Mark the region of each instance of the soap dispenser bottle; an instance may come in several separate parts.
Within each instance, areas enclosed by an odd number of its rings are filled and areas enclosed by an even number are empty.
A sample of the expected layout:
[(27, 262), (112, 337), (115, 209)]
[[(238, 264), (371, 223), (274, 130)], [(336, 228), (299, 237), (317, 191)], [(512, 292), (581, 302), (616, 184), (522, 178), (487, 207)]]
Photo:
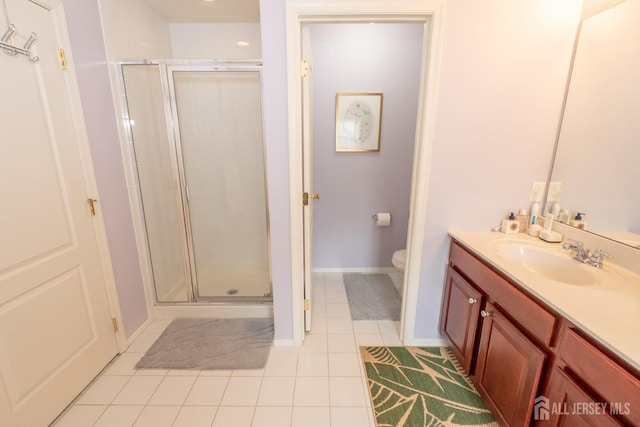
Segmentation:
[(570, 225), (579, 229), (581, 229), (586, 230), (587, 222), (583, 220), (583, 216), (587, 214), (578, 212), (575, 217), (571, 220), (570, 221)]
[(520, 224), (515, 217), (514, 212), (511, 212), (508, 218), (502, 220), (501, 225), (500, 231), (507, 234), (513, 234), (518, 233)]
[(526, 209), (520, 209), (519, 214), (515, 217), (516, 219), (519, 223), (519, 229), (518, 231), (522, 233), (527, 231), (527, 226), (528, 228), (530, 218), (528, 214)]

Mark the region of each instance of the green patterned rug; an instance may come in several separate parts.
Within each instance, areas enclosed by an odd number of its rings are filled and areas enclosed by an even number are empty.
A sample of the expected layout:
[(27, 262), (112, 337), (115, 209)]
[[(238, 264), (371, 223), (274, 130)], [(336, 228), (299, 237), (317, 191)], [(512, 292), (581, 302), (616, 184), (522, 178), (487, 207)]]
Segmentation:
[(444, 347), (360, 347), (365, 368), (376, 421), (378, 427), (395, 426), (497, 426), (493, 416), (448, 348)]

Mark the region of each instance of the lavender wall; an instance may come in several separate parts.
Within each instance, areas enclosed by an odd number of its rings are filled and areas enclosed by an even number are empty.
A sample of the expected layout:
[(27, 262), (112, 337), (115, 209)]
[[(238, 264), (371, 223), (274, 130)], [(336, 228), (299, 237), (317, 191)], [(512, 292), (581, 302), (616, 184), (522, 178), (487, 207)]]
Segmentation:
[(137, 330), (148, 317), (140, 267), (127, 191), (111, 90), (99, 8), (97, 0), (63, 0), (85, 119), (99, 193), (99, 201), (104, 218), (112, 262), (125, 330), (127, 337)]
[(270, 251), (274, 313), (274, 340), (284, 342), (293, 340), (291, 249), (289, 186), (289, 161), (287, 105), (287, 88), (285, 22), (285, 0), (260, 0), (261, 12), (261, 26), (263, 61), (263, 107), (265, 150), (269, 207)]
[[(321, 199), (314, 204), (314, 268), (349, 268), (390, 267), (393, 252), (406, 246), (412, 166), (420, 72), (423, 24), (355, 24), (309, 24), (313, 59), (313, 109), (314, 131), (313, 147), (314, 193), (321, 193)], [(351, 153), (335, 153), (335, 95), (340, 92), (383, 92), (382, 123), (379, 152)], [(392, 216), (391, 227), (377, 227), (371, 215), (377, 212), (390, 212)]]

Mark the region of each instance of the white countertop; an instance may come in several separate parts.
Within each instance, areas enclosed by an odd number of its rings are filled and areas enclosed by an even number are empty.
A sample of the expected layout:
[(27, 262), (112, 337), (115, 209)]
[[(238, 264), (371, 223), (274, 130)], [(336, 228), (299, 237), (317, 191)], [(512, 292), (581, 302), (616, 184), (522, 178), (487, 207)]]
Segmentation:
[[(563, 250), (560, 243), (547, 243), (539, 239), (522, 233), (510, 234), (488, 231), (450, 231), (449, 234), (464, 246), (531, 293), (547, 304), (630, 364), (640, 371), (640, 276), (614, 264), (609, 260), (605, 259), (603, 272), (612, 271), (624, 277), (624, 284), (616, 286), (581, 286), (552, 281), (503, 260), (495, 250), (496, 245), (511, 240), (521, 240), (533, 245), (538, 245), (570, 259), (569, 253)], [(585, 264), (585, 268), (596, 268)]]

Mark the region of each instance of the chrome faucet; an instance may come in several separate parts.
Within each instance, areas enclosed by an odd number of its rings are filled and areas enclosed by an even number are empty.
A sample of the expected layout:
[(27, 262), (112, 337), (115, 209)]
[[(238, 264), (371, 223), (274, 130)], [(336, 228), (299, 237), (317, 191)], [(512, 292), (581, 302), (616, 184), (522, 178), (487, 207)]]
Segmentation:
[(564, 250), (574, 251), (573, 258), (581, 262), (586, 263), (589, 261), (589, 255), (588, 250), (584, 249), (583, 243), (579, 241), (570, 241), (573, 243), (565, 242), (562, 246)]
[(596, 268), (598, 268), (602, 267), (604, 257), (611, 258), (612, 258), (612, 256), (599, 249), (595, 249), (591, 254), (589, 258), (589, 263), (595, 267)]
[(565, 242), (562, 247), (566, 250), (574, 251), (573, 258), (581, 262), (590, 264), (596, 268), (602, 267), (604, 258), (611, 258), (612, 256), (603, 251), (599, 249), (595, 249), (589, 255), (589, 250), (584, 248), (583, 243), (579, 241), (572, 241), (570, 242)]

